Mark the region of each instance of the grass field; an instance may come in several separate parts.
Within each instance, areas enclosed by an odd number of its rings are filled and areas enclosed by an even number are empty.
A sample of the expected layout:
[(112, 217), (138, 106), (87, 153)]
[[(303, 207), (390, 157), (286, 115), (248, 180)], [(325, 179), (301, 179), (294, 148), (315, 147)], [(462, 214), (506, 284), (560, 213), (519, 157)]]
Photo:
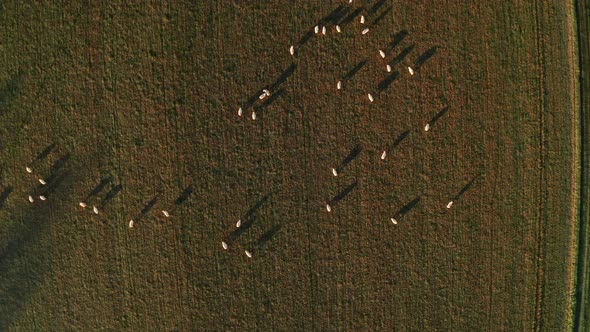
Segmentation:
[[(111, 2), (0, 3), (0, 330), (209, 330), (384, 331), (571, 330), (588, 326), (586, 274), (588, 202), (587, 180), (588, 94), (588, 53), (588, 20), (577, 20), (587, 8), (584, 2), (505, 1), (470, 4), (458, 1), (385, 2), (374, 1), (229, 1)], [(333, 25), (301, 44), (301, 38), (340, 4), (349, 14), (360, 8), (359, 14), (338, 33)], [(113, 179), (88, 205), (104, 205), (98, 215), (77, 206), (103, 178)], [(36, 179), (58, 174), (46, 201), (27, 202), (28, 195), (46, 193)], [(293, 74), (273, 90), (268, 106), (257, 97), (293, 64)], [(331, 173), (359, 143), (362, 151), (334, 177)], [(408, 34), (382, 59), (378, 54), (405, 29)], [(399, 75), (379, 93), (389, 62)], [(355, 182), (356, 186), (327, 212), (324, 205)], [(241, 218), (252, 226), (235, 238), (235, 222)], [(411, 202), (418, 202), (394, 224), (389, 219)], [(113, 199), (103, 200), (109, 189), (120, 184), (122, 189)], [(174, 203), (189, 185), (194, 190), (184, 203)], [(33, 160), (53, 142), (56, 147), (44, 158)], [(359, 62), (366, 64), (348, 80), (343, 79)], [(431, 49), (434, 53), (420, 67), (415, 64)], [(220, 245), (225, 238), (230, 244), (226, 252)], [(288, 53), (290, 45), (297, 45), (294, 57)], [(368, 16), (364, 26), (359, 23), (360, 14)], [(417, 68), (412, 77), (406, 66)], [(405, 58), (393, 61), (405, 49)]]

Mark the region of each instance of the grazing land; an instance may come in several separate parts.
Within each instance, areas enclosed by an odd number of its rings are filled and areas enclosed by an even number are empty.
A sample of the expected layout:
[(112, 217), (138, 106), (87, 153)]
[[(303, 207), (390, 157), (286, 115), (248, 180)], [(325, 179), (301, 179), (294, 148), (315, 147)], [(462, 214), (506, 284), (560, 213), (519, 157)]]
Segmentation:
[[(150, 1), (134, 4), (128, 1), (31, 3), (4, 0), (0, 5), (0, 330), (216, 330), (381, 331), (569, 330), (587, 327), (588, 191), (588, 122), (588, 18), (578, 19), (589, 9), (584, 1), (515, 1), (466, 3), (459, 1), (286, 1)], [(265, 87), (271, 95), (258, 98)]]

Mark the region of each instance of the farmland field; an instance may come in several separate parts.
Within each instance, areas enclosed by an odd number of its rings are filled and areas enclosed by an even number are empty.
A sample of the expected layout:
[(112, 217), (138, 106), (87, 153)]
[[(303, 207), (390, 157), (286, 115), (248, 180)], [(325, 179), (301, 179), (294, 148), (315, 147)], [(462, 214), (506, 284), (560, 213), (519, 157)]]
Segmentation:
[[(0, 2), (0, 330), (138, 330), (448, 331), (581, 330), (588, 325), (587, 289), (589, 197), (588, 114), (588, 3), (583, 1), (487, 1), (474, 4), (458, 1), (258, 1), (112, 1)], [(259, 100), (263, 88), (271, 95)]]

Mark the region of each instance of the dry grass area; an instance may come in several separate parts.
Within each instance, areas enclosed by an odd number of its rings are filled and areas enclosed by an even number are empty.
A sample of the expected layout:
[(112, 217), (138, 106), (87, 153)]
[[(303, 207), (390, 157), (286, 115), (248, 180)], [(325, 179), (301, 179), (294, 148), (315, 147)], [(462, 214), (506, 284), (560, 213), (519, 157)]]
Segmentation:
[[(0, 3), (0, 326), (2, 330), (352, 330), (470, 331), (479, 330), (569, 330), (574, 324), (578, 237), (580, 156), (578, 61), (575, 8), (573, 2), (511, 1), (468, 4), (458, 1), (355, 1), (350, 6), (344, 1), (151, 1), (131, 6), (127, 1), (41, 4)], [(333, 25), (299, 45), (301, 38), (340, 4), (347, 15), (360, 11), (338, 34)], [(44, 202), (28, 203), (27, 195), (44, 193), (34, 175), (46, 178), (52, 173), (62, 176)], [(98, 215), (77, 205), (103, 178), (113, 179), (89, 204), (104, 204)], [(270, 103), (258, 100), (258, 94), (293, 64), (294, 73), (271, 91)], [(358, 144), (361, 151), (334, 177), (332, 173)], [(57, 143), (49, 155), (34, 162), (33, 176), (24, 170), (50, 144)], [(398, 75), (385, 88), (387, 62)], [(123, 189), (111, 199), (103, 200), (108, 190), (120, 184)], [(193, 192), (184, 203), (174, 202), (192, 184)], [(249, 228), (236, 235), (235, 224), (240, 217)], [(400, 41), (381, 58), (378, 52), (396, 39)], [(366, 63), (349, 80), (342, 79), (358, 64)], [(63, 166), (50, 168), (61, 158), (70, 155)], [(221, 248), (223, 238), (230, 243), (227, 251)], [(352, 190), (335, 202), (345, 188)]]

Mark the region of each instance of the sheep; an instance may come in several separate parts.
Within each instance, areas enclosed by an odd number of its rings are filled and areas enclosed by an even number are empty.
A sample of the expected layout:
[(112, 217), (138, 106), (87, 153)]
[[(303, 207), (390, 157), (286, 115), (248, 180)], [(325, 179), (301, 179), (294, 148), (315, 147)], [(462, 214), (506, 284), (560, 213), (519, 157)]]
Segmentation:
[(411, 76), (412, 75), (413, 76), (415, 72), (414, 72), (413, 68), (412, 68), (408, 66), (408, 70)]
[(450, 209), (453, 204), (453, 201), (450, 201), (446, 206), (447, 209)]
[(93, 206), (93, 211), (95, 214), (99, 214), (99, 211), (97, 207), (95, 206)]
[(239, 228), (241, 225), (241, 219), (237, 221), (236, 224), (236, 228)]
[(328, 204), (326, 204), (326, 208), (327, 212), (331, 212), (331, 206)]
[(45, 201), (46, 199), (46, 197), (42, 195), (40, 195), (39, 198), (40, 200)]
[(133, 228), (134, 222), (132, 219), (129, 221), (129, 228)]
[(326, 28), (324, 25), (322, 28), (322, 34), (325, 35), (326, 35)]
[(430, 127), (430, 124), (427, 123), (424, 128), (425, 131), (429, 131)]
[(241, 107), (239, 108), (237, 113), (239, 114), (237, 115), (241, 117), (243, 113), (243, 111)]
[(252, 256), (251, 252), (250, 252), (247, 250), (245, 250), (245, 253), (247, 257), (251, 258)]
[(365, 28), (362, 32), (363, 35), (367, 34), (369, 32), (369, 28)]
[(386, 56), (385, 52), (383, 50), (379, 50), (379, 53), (382, 58), (385, 58)]
[(26, 170), (28, 173), (32, 173), (32, 171), (33, 171), (31, 167), (27, 166), (26, 169)]
[(228, 246), (226, 242), (222, 241), (221, 244), (222, 244), (222, 248), (225, 250), (229, 249), (228, 248)]
[(40, 178), (38, 180), (41, 185), (46, 185), (46, 181)]
[(83, 202), (80, 202), (79, 205), (80, 207), (85, 208), (86, 208), (87, 204)]
[(335, 177), (338, 176), (338, 173), (336, 169), (334, 168), (332, 168), (332, 173)]
[(337, 32), (340, 33), (341, 31), (341, 27), (338, 25), (335, 26)]
[(319, 26), (316, 25), (314, 28), (314, 31), (316, 34), (319, 33)]
[(387, 72), (391, 72), (391, 70), (392, 70), (390, 65), (388, 65), (390, 64), (386, 65), (386, 68)]
[(365, 16), (363, 15), (361, 15), (360, 19), (360, 23), (363, 24), (365, 24)]
[(374, 98), (373, 97), (369, 92), (368, 97), (369, 101), (372, 102), (374, 101)]
[(397, 225), (397, 220), (392, 217), (391, 219), (390, 217), (391, 222), (396, 225)]
[(251, 119), (252, 117), (252, 120), (256, 120), (256, 114), (254, 110), (252, 113)]
[(386, 151), (383, 151), (380, 158), (382, 159), (380, 160), (384, 160), (386, 157)]
[(291, 45), (289, 51), (291, 55), (294, 55), (295, 51), (295, 49), (293, 45)]
[(167, 218), (170, 216), (169, 212), (165, 210), (162, 210), (163, 215)]
[(337, 90), (340, 90), (342, 86), (341, 81), (338, 81), (337, 84)]
[(32, 203), (34, 202), (34, 200), (32, 196), (30, 194), (28, 197), (29, 202)]

